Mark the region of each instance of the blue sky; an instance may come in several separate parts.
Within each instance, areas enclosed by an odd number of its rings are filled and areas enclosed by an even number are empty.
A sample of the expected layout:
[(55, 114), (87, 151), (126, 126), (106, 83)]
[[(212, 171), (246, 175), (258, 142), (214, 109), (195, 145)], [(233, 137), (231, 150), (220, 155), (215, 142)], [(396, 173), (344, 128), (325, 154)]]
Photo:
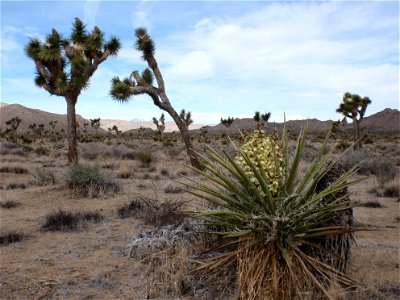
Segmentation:
[(282, 121), (285, 112), (287, 119), (317, 118), (323, 120), (340, 118), (336, 110), (345, 91), (370, 97), (372, 103), (367, 110), (367, 116), (388, 107), (399, 109), (399, 3), (395, 1), (278, 1), (172, 1), (1, 1), (1, 101), (62, 114), (66, 113), (65, 100), (36, 87), (33, 82), (35, 70), (34, 63), (24, 55), (23, 49), (30, 37), (42, 38), (54, 28), (67, 37), (75, 17), (81, 18), (91, 30), (95, 24), (105, 32), (106, 39), (112, 35), (119, 37), (123, 46), (117, 57), (110, 58), (102, 64), (91, 79), (89, 88), (81, 93), (77, 106), (77, 113), (87, 118), (118, 119), (149, 119), (162, 113), (147, 96), (133, 97), (128, 104), (117, 103), (108, 95), (112, 76), (126, 77), (134, 70), (142, 70), (145, 66), (134, 46), (134, 29), (140, 26), (146, 27), (157, 44), (156, 56), (166, 83), (167, 94), (176, 110), (190, 110), (196, 123), (216, 124), (221, 117), (253, 117), (254, 111), (271, 112), (273, 121)]

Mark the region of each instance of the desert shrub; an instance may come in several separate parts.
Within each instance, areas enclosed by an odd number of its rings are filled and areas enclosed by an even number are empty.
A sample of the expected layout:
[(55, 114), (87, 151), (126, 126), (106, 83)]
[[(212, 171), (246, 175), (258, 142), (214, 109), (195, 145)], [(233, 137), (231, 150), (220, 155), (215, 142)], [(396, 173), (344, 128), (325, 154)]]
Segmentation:
[(11, 200), (6, 200), (8, 201), (4, 201), (0, 202), (0, 207), (4, 208), (5, 209), (9, 209), (14, 208), (20, 205), (20, 204), (16, 202)]
[(383, 208), (383, 206), (377, 201), (370, 201), (363, 203), (359, 204), (359, 206), (369, 208)]
[[(364, 148), (355, 151), (351, 151), (341, 158), (341, 164), (345, 170), (350, 170), (354, 165), (358, 164), (363, 161), (371, 160), (374, 156), (374, 152), (368, 149)], [(367, 172), (367, 168), (365, 164), (365, 163), (360, 167), (359, 172), (361, 174), (366, 174)]]
[(167, 194), (177, 194), (185, 192), (180, 188), (176, 186), (170, 185), (168, 186), (164, 189), (164, 193)]
[(383, 196), (386, 197), (391, 197), (393, 198), (400, 197), (400, 186), (397, 184), (390, 184), (392, 185), (388, 185), (383, 188)]
[(97, 197), (99, 194), (108, 192), (115, 193), (119, 192), (121, 188), (118, 184), (109, 180), (106, 180), (99, 166), (95, 165), (75, 164), (70, 167), (66, 174), (65, 178), (66, 184), (68, 188), (73, 190), (74, 195), (88, 196)]
[(22, 189), (26, 189), (27, 185), (24, 183), (10, 182), (12, 183), (7, 184), (6, 188), (7, 190)]
[(54, 174), (51, 170), (47, 170), (43, 168), (38, 168), (40, 167), (36, 168), (34, 173), (33, 174), (36, 180), (36, 184), (40, 186), (50, 185), (54, 185), (56, 183), (56, 179)]
[(169, 171), (167, 169), (163, 168), (162, 170), (161, 168), (160, 174), (163, 176), (168, 176), (169, 175)]
[(141, 163), (141, 166), (144, 167), (149, 167), (152, 161), (153, 161), (153, 157), (151, 153), (149, 151), (143, 150), (136, 153), (136, 156)]
[(309, 162), (312, 162), (317, 156), (319, 151), (318, 150), (318, 149), (311, 145), (306, 145), (304, 148), (303, 157), (301, 157), (305, 160)]
[(102, 143), (96, 142), (98, 143), (93, 143), (80, 145), (79, 150), (81, 157), (87, 160), (94, 160), (105, 157), (108, 158), (113, 158), (122, 159), (120, 158), (129, 159), (134, 159), (134, 155), (133, 151), (124, 145), (113, 145), (111, 142), (109, 145)]
[(0, 168), (0, 173), (11, 173), (20, 174), (24, 174), (28, 173), (28, 170), (26, 168), (15, 166), (4, 166)]
[(185, 215), (182, 209), (186, 204), (186, 202), (180, 201), (166, 200), (162, 202), (152, 198), (143, 196), (140, 196), (138, 199), (134, 200), (118, 209), (118, 214), (121, 218), (125, 218), (131, 216), (135, 216), (139, 218), (145, 222), (145, 224), (152, 225), (157, 227), (161, 227), (165, 225), (176, 225), (182, 223)]
[(60, 209), (46, 215), (44, 222), (41, 227), (41, 230), (46, 231), (64, 231), (62, 232), (73, 231), (86, 228), (88, 222), (97, 223), (101, 222), (105, 218), (97, 212), (71, 212)]
[(141, 209), (142, 209), (142, 205), (140, 201), (136, 200), (133, 200), (129, 203), (127, 203), (117, 209), (117, 213), (120, 218), (126, 218), (132, 216), (136, 216)]
[(134, 175), (134, 171), (131, 169), (125, 169), (127, 170), (123, 170), (119, 172), (117, 176), (118, 176), (118, 178), (124, 179), (128, 179), (132, 177)]
[(14, 143), (8, 142), (2, 142), (0, 146), (0, 155), (6, 155), (10, 154), (13, 155), (24, 156), (31, 151), (32, 151), (32, 148), (28, 146), (22, 146)]
[(11, 232), (4, 233), (0, 235), (0, 246), (6, 246), (10, 244), (22, 241), (25, 238), (25, 234), (21, 232), (13, 231), (9, 231)]
[(43, 156), (48, 156), (49, 154), (49, 150), (47, 148), (40, 146), (38, 147), (33, 151), (38, 155)]

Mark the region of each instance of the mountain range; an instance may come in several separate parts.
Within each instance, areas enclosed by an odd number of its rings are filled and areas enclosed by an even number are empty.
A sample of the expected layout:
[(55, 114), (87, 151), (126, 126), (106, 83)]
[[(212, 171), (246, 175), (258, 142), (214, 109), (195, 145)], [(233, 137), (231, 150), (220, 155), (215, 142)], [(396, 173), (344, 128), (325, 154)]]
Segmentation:
[[(6, 127), (5, 122), (10, 119), (17, 116), (22, 120), (20, 125), (18, 131), (23, 132), (28, 131), (30, 123), (44, 124), (46, 130), (51, 130), (49, 123), (51, 121), (58, 121), (54, 130), (67, 129), (67, 120), (66, 115), (56, 114), (36, 109), (32, 109), (18, 104), (6, 104), (0, 102), (0, 128), (4, 129)], [(371, 132), (400, 132), (400, 111), (396, 109), (387, 108), (382, 111), (364, 118), (362, 122), (362, 127)], [(199, 124), (191, 124), (190, 130), (198, 130), (203, 127), (207, 129), (209, 133), (216, 133), (224, 131), (231, 133), (241, 130), (250, 130), (255, 129), (255, 121), (251, 118), (246, 118), (240, 119), (236, 118), (231, 127), (227, 129), (221, 124), (213, 126), (206, 126)], [(105, 132), (114, 125), (124, 132), (129, 132), (130, 130), (137, 129), (141, 127), (146, 128), (155, 129), (155, 125), (151, 122), (119, 120), (101, 119), (101, 127), (98, 133)], [(305, 120), (291, 120), (286, 122), (288, 129), (297, 132), (307, 124), (309, 132), (325, 132), (332, 126), (333, 120), (321, 121), (317, 119), (309, 119)], [(90, 121), (77, 114), (77, 121), (80, 128), (85, 128), (84, 124), (86, 124), (86, 130), (93, 133), (94, 129), (90, 127)], [(166, 123), (166, 132), (178, 131), (177, 126), (173, 123)], [(269, 123), (268, 127), (274, 129), (280, 130), (284, 124), (280, 123)], [(352, 130), (352, 124), (347, 124), (344, 129), (347, 130)]]

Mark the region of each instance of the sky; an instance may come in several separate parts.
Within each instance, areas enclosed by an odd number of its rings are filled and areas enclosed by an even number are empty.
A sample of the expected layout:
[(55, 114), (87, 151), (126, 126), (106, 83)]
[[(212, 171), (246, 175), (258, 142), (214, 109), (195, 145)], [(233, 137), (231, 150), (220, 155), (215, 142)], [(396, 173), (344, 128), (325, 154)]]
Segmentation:
[(147, 66), (135, 48), (134, 30), (138, 27), (146, 27), (156, 44), (156, 57), (165, 81), (167, 94), (175, 110), (185, 109), (191, 111), (194, 122), (202, 124), (218, 124), (221, 117), (252, 117), (255, 111), (271, 112), (271, 121), (280, 122), (284, 119), (301, 119), (312, 118), (337, 120), (342, 116), (336, 112), (345, 91), (368, 97), (373, 101), (367, 109), (367, 116), (387, 108), (399, 108), (399, 1), (133, 1), (5, 1), (1, 0), (1, 101), (9, 104), (16, 103), (32, 108), (60, 114), (66, 114), (65, 98), (51, 95), (34, 85), (35, 63), (22, 51), (31, 38), (44, 38), (54, 28), (65, 36), (69, 36), (74, 18), (79, 17), (91, 31), (96, 24), (105, 34), (106, 40), (111, 36), (117, 36), (123, 45), (117, 56), (109, 58), (101, 64), (90, 80), (90, 86), (80, 94), (76, 108), (77, 113), (86, 118), (133, 120), (149, 120), (162, 114), (147, 95), (132, 97), (129, 103), (122, 104), (113, 100), (109, 93), (112, 76), (127, 77), (135, 70), (141, 71)]

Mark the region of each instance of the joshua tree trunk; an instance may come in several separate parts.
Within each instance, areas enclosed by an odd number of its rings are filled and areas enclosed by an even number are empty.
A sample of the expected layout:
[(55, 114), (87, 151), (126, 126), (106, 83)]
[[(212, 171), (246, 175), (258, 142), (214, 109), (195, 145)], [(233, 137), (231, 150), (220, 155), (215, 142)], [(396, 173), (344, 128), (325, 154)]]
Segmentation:
[(186, 147), (188, 156), (189, 156), (191, 164), (194, 168), (201, 169), (201, 165), (199, 161), (196, 153), (193, 146), (189, 132), (188, 128), (186, 125), (177, 113), (172, 107), (173, 106), (166, 106), (165, 109), (173, 119), (177, 126), (180, 131), (181, 135)]
[(67, 109), (67, 128), (68, 150), (68, 163), (70, 164), (74, 164), (78, 163), (77, 141), (76, 136), (76, 119), (75, 106), (77, 102), (77, 96), (73, 95), (68, 95), (67, 97), (66, 95)]

